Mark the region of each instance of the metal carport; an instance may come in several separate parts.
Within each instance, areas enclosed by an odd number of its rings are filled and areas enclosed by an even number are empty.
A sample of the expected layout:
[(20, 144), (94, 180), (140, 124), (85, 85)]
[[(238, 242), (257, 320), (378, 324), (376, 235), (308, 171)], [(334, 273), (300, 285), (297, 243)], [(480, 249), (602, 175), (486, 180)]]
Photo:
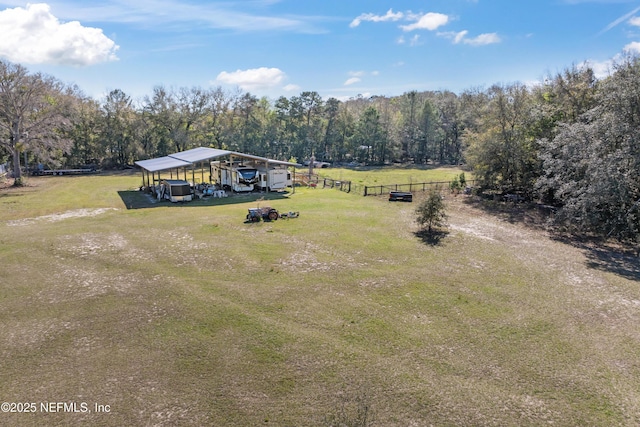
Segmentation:
[[(262, 157), (231, 151), (206, 147), (198, 147), (192, 149), (153, 159), (136, 161), (135, 164), (142, 168), (143, 187), (148, 188), (160, 181), (160, 172), (166, 170), (170, 170), (173, 178), (173, 169), (176, 169), (176, 176), (179, 176), (180, 169), (183, 169), (185, 182), (187, 173), (186, 170), (190, 167), (192, 171), (192, 181), (195, 185), (195, 164), (209, 161), (221, 157), (230, 156), (233, 163), (233, 156), (263, 162), (268, 168), (268, 164), (286, 165), (299, 167), (299, 164), (283, 161), (274, 160)], [(204, 182), (204, 169), (201, 164), (202, 181)], [(148, 173), (151, 172), (151, 180)], [(157, 179), (155, 174), (157, 171), (158, 174)], [(211, 175), (208, 180), (211, 181)]]

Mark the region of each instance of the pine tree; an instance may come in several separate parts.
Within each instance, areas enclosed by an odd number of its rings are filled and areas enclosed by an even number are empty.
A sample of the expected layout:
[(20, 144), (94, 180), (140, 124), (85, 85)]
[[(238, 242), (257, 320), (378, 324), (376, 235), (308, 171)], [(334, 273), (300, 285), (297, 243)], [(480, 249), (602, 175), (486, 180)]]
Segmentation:
[(440, 227), (444, 225), (446, 220), (445, 204), (444, 203), (443, 198), (439, 191), (435, 190), (431, 190), (427, 196), (426, 200), (421, 203), (415, 211), (418, 215), (417, 220), (418, 224), (423, 227), (427, 227), (427, 231), (431, 233), (434, 227)]

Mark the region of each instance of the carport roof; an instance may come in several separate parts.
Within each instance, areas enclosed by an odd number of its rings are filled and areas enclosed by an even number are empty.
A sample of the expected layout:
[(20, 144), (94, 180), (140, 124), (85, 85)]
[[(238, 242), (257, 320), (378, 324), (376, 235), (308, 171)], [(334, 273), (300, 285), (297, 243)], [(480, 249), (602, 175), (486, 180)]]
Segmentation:
[(271, 164), (275, 164), (289, 166), (294, 166), (298, 167), (302, 166), (302, 165), (295, 163), (284, 161), (275, 160), (263, 157), (236, 152), (232, 152), (230, 153), (236, 156), (259, 161), (267, 162)]
[(250, 155), (236, 152), (205, 147), (196, 148), (176, 153), (163, 157), (146, 160), (136, 161), (135, 164), (150, 172), (154, 172), (171, 169), (175, 169), (185, 167), (191, 167), (196, 163), (205, 161), (228, 155), (232, 155), (245, 158), (267, 162), (273, 164), (292, 166), (302, 166), (298, 164), (284, 161), (279, 161), (257, 156)]
[(171, 157), (172, 156), (167, 156), (163, 157), (146, 160), (136, 161), (135, 164), (150, 172), (154, 172), (171, 169), (186, 167), (190, 167), (191, 163), (190, 162)]
[(173, 154), (169, 155), (169, 157), (185, 161), (191, 163), (195, 163), (200, 162), (227, 155), (231, 153), (231, 151), (224, 150), (211, 148), (207, 147), (200, 147)]

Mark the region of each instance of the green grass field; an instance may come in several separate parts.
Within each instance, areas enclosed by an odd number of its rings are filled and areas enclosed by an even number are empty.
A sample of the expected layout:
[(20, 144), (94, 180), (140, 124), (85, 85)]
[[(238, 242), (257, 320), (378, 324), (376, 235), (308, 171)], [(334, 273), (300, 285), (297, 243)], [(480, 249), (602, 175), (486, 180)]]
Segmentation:
[[(431, 166), (417, 167), (393, 167), (389, 166), (379, 168), (375, 167), (347, 168), (317, 168), (313, 171), (324, 177), (328, 177), (337, 180), (351, 181), (355, 184), (371, 186), (433, 182), (446, 182), (458, 177), (464, 171), (457, 167), (441, 167), (435, 168)], [(472, 179), (472, 174), (468, 171), (464, 174), (467, 180)], [(303, 173), (309, 170), (298, 170)]]
[[(413, 203), (389, 203), (385, 197), (363, 197), (334, 190), (297, 188), (295, 194), (233, 197), (175, 205), (154, 201), (134, 189), (141, 184), (139, 174), (119, 173), (99, 176), (30, 178), (27, 188), (0, 188), (0, 402), (16, 403), (0, 414), (0, 426), (140, 425), (145, 426), (364, 426), (636, 426), (640, 424), (640, 274), (634, 261), (621, 254), (566, 243), (510, 217), (491, 216), (466, 197), (446, 195), (449, 224), (446, 236), (430, 245), (417, 232)], [(243, 222), (248, 208), (259, 205), (300, 212), (300, 218), (253, 224)], [(397, 181), (395, 173), (421, 177), (424, 171), (381, 172), (377, 184)], [(26, 404), (36, 403), (35, 413), (15, 413)], [(45, 413), (43, 402), (62, 412)]]

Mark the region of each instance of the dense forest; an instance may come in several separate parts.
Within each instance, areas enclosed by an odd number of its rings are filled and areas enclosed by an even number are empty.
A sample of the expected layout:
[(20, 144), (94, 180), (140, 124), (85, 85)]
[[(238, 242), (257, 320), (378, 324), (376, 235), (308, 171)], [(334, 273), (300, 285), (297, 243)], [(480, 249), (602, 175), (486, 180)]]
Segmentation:
[(104, 99), (95, 100), (49, 76), (30, 73), (24, 66), (0, 61), (0, 163), (11, 160), (17, 184), (21, 182), (20, 166), (42, 163), (52, 167), (94, 164), (104, 168), (123, 168), (137, 160), (161, 156), (199, 146), (228, 149), (282, 160), (314, 158), (333, 163), (380, 165), (395, 163), (436, 164), (465, 164), (472, 168), (480, 191), (510, 192), (557, 207), (557, 221), (570, 229), (591, 232), (628, 241), (640, 240), (640, 59), (630, 56), (615, 62), (608, 77), (597, 79), (589, 66), (573, 66), (533, 86), (514, 83), (471, 89), (458, 94), (448, 91), (408, 92), (398, 96), (357, 97), (344, 101), (333, 98), (325, 99), (317, 92), (303, 92), (298, 95), (271, 100), (240, 91), (231, 92), (218, 88), (167, 88), (160, 85), (142, 100), (134, 100), (121, 90), (112, 90)]

